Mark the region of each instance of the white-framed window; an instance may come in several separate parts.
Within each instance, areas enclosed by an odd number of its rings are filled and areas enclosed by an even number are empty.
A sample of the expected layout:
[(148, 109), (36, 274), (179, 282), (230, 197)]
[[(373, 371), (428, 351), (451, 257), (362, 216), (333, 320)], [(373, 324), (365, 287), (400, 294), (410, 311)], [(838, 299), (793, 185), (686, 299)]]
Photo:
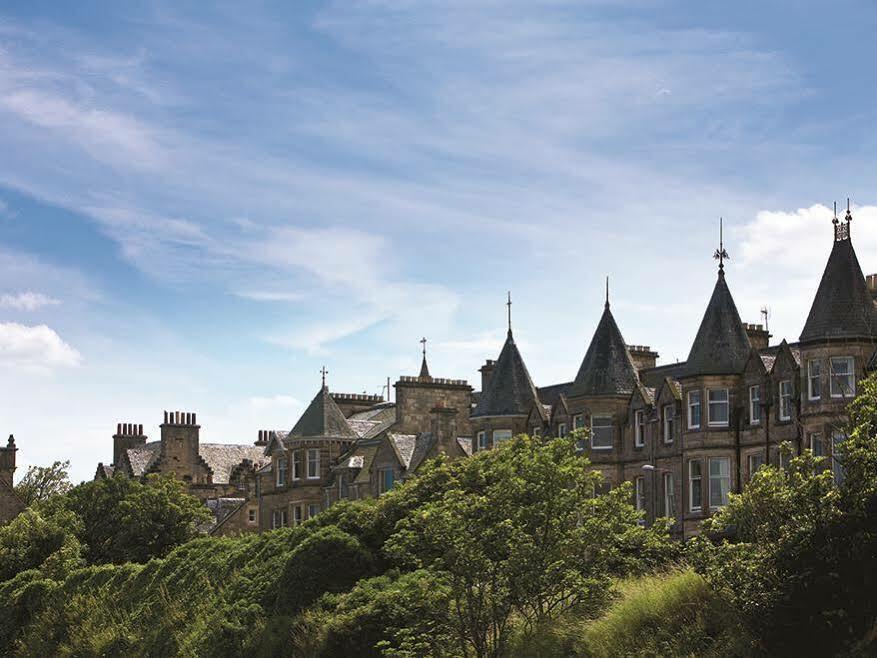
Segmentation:
[(573, 417), (573, 429), (581, 429), (585, 427), (584, 417), (583, 414), (578, 414)]
[(303, 509), (301, 505), (297, 505), (293, 507), (293, 526), (299, 526), (303, 521)]
[(810, 433), (810, 448), (814, 456), (821, 457), (825, 455), (824, 446), (823, 444), (822, 433), (818, 432)]
[(488, 449), (487, 439), (487, 435), (486, 431), (479, 431), (477, 434), (477, 450), (482, 451)]
[(384, 493), (392, 489), (395, 483), (395, 473), (392, 467), (378, 470), (378, 485), (379, 493)]
[(278, 457), (277, 462), (276, 485), (279, 487), (285, 486), (287, 479), (287, 458), (285, 454)]
[(643, 476), (637, 476), (635, 482), (635, 503), (637, 511), (645, 511), (645, 493), (644, 484), (645, 480)]
[(724, 427), (728, 426), (729, 420), (729, 396), (728, 389), (708, 389), (708, 422), (709, 426), (718, 427)]
[(688, 429), (699, 429), (701, 426), (701, 391), (690, 391), (688, 394)]
[(272, 511), (272, 529), (284, 527), (288, 526), (288, 513), (286, 509), (280, 509)]
[(508, 429), (502, 429), (500, 430), (493, 430), (493, 445), (496, 446), (504, 441), (509, 441), (512, 437), (512, 430)]
[(749, 409), (750, 425), (759, 425), (761, 420), (761, 394), (760, 396), (761, 388), (759, 385), (749, 386)]
[(840, 445), (846, 438), (842, 432), (832, 432), (832, 443), (831, 466), (835, 483), (840, 484), (845, 480), (845, 471), (838, 449)]
[(307, 508), (308, 518), (314, 518), (320, 511), (320, 505), (316, 503), (310, 503)]
[(817, 360), (808, 360), (808, 396), (809, 400), (819, 400), (821, 397), (821, 361)]
[(563, 439), (566, 435), (566, 423), (560, 423), (558, 426), (558, 437)]
[(612, 420), (612, 416), (592, 416), (591, 421), (591, 448), (605, 450), (612, 449), (614, 434)]
[(698, 459), (689, 461), (689, 508), (691, 512), (701, 511), (702, 507), (703, 493), (702, 486), (703, 482), (702, 467), (702, 461)]
[(662, 412), (663, 440), (667, 445), (674, 442), (674, 433), (675, 405), (671, 404), (663, 405)]
[(709, 477), (710, 481), (709, 496), (710, 509), (715, 509), (727, 505), (730, 488), (730, 459), (727, 457), (714, 457), (709, 459)]
[(676, 506), (675, 483), (675, 479), (673, 473), (663, 473), (664, 499), (664, 516), (672, 518), (676, 518)]
[(297, 450), (292, 453), (292, 478), (294, 481), (302, 479), (302, 470), (301, 455), (301, 451)]
[(531, 436), (534, 437), (540, 437), (541, 433), (541, 428), (538, 426), (534, 426), (532, 432)]
[(641, 409), (634, 412), (634, 423), (635, 447), (644, 447), (645, 431), (645, 415), (644, 410)]
[(856, 391), (855, 380), (854, 361), (852, 357), (832, 357), (830, 360), (831, 379), (830, 392), (832, 398), (846, 398), (853, 397)]
[(249, 509), (248, 512), (248, 522), (252, 524), (256, 522), (256, 519), (257, 513), (256, 509)]
[(320, 479), (320, 450), (316, 448), (307, 449), (307, 479)]
[(792, 408), (792, 384), (790, 380), (784, 380), (779, 382), (779, 421), (787, 421), (791, 419)]
[(749, 476), (750, 480), (758, 470), (765, 462), (763, 452), (751, 454), (748, 457), (748, 462)]

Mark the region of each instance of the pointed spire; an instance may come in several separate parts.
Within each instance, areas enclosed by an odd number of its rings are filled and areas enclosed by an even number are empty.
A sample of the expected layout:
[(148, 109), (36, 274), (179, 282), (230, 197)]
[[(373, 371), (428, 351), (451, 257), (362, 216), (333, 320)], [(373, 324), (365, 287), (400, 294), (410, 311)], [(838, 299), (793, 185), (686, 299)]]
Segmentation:
[(294, 438), (315, 437), (344, 438), (357, 438), (356, 434), (349, 424), (324, 384), (309, 405), (291, 431), (289, 436)]
[(507, 298), (508, 320), (508, 333), (510, 337), (512, 333), (511, 312), (512, 302), (509, 290), (507, 294)]
[(638, 376), (623, 337), (611, 312), (608, 295), (608, 276), (606, 282), (606, 300), (603, 314), (590, 343), (568, 396), (599, 396), (628, 395), (632, 393), (638, 384)]
[(424, 336), (420, 341), (422, 348), (422, 363), (420, 372), (419, 377), (421, 379), (431, 379), (427, 363), (426, 354), (426, 346), (427, 340)]
[(487, 385), (481, 394), (478, 404), (472, 412), (471, 417), (488, 416), (525, 415), (529, 412), (533, 404), (538, 401), (538, 394), (515, 342), (510, 327), (507, 338), (500, 354), (496, 361)]
[(802, 342), (836, 339), (863, 338), (870, 341), (877, 327), (877, 312), (850, 238), (850, 228), (852, 217), (848, 199), (847, 213), (842, 223), (835, 215), (832, 221), (834, 225), (834, 242), (821, 280), (800, 338)]
[(751, 345), (733, 298), (725, 280), (724, 272), (720, 268), (715, 286), (687, 360), (684, 376), (737, 374), (743, 371), (751, 349)]

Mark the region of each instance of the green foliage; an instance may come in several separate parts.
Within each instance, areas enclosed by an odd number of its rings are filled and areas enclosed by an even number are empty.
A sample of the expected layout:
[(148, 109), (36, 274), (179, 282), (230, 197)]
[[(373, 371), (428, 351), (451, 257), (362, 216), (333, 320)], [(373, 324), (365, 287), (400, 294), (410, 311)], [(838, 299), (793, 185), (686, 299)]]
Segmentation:
[(29, 467), (25, 475), (15, 487), (15, 491), (24, 503), (29, 506), (47, 501), (53, 497), (67, 493), (73, 487), (69, 480), (68, 471), (70, 463), (69, 461), (56, 461), (48, 467), (34, 466)]
[(575, 437), (546, 441), (521, 435), (504, 446), (456, 463), (439, 466), (431, 477), (445, 481), (442, 493), (416, 508), (397, 524), (396, 533), (385, 543), (385, 551), (403, 566), (432, 569), (450, 586), (455, 632), (478, 657), (502, 655), (513, 614), (529, 625), (543, 624), (571, 607), (599, 609), (608, 598), (610, 578), (640, 567), (631, 548), (649, 547), (648, 559), (656, 561), (673, 553), (664, 526), (649, 531), (638, 525), (639, 516), (630, 504), (630, 489), (625, 486), (599, 497), (593, 494), (601, 478), (575, 450)]
[(800, 655), (871, 654), (877, 650), (877, 599), (872, 595), (877, 585), (877, 379), (871, 377), (862, 384), (859, 397), (850, 405), (847, 435), (836, 456), (844, 466), (845, 477), (839, 486), (834, 485), (832, 472), (808, 452), (793, 460), (788, 471), (763, 467), (740, 496), (732, 496), (729, 505), (704, 526), (704, 534), (692, 544), (691, 559), (710, 584), (741, 612), (746, 623), (772, 655)]
[(9, 523), (0, 527), (0, 581), (9, 580), (19, 573), (31, 569), (37, 569), (45, 576), (61, 579), (72, 569), (81, 565), (81, 546), (75, 535), (82, 527), (74, 513), (62, 510), (50, 514), (40, 509), (28, 508)]
[(134, 562), (144, 562), (152, 558), (166, 555), (172, 548), (198, 536), (197, 525), (207, 520), (210, 513), (200, 501), (187, 493), (184, 484), (170, 476), (150, 475), (145, 482), (118, 477), (89, 482), (80, 485), (58, 500), (58, 504), (75, 513), (83, 523), (79, 538), (86, 547), (86, 558), (90, 564)]

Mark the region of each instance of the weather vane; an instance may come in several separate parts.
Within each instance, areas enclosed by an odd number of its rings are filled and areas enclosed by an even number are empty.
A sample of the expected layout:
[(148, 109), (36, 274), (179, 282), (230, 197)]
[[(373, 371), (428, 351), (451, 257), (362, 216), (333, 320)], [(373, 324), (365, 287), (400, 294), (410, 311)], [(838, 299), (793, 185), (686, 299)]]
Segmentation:
[(723, 243), (723, 218), (720, 217), (720, 243), (719, 247), (714, 254), (713, 258), (719, 261), (719, 270), (722, 271), (724, 270), (724, 259), (730, 259), (730, 256), (724, 248)]

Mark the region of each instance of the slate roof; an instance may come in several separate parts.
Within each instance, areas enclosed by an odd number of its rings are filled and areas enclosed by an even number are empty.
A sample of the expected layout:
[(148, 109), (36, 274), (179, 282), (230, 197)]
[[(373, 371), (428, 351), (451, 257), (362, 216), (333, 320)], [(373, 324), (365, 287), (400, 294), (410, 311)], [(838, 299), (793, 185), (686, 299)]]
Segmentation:
[(877, 313), (854, 249), (850, 239), (835, 240), (819, 286), (803, 330), (800, 336), (800, 342), (844, 338), (871, 338), (877, 325)]
[(314, 437), (349, 438), (354, 439), (359, 437), (347, 421), (337, 405), (330, 395), (327, 387), (323, 385), (309, 405), (289, 434), (287, 438), (309, 438)]
[(436, 439), (432, 433), (420, 433), (416, 438), (413, 451), (409, 463), (406, 468), (409, 472), (415, 472), (426, 459), (434, 445), (436, 444)]
[(131, 467), (132, 473), (134, 477), (140, 477), (144, 475), (149, 468), (153, 464), (160, 454), (161, 441), (148, 442), (141, 447), (128, 449), (126, 453), (128, 461)]
[(639, 382), (637, 374), (625, 342), (611, 312), (608, 301), (602, 316), (569, 393), (570, 396), (607, 396), (632, 394)]
[(513, 338), (511, 330), (509, 330), (505, 344), (495, 364), (493, 372), (485, 390), (481, 392), (478, 402), (470, 417), (488, 416), (527, 415), (538, 396), (528, 371)]
[(414, 452), (417, 439), (417, 435), (412, 435), (388, 433), (387, 437), (398, 457), (403, 467), (407, 470), (411, 461), (412, 456)]
[(264, 447), (250, 444), (231, 444), (199, 443), (199, 455), (211, 469), (213, 473), (212, 479), (213, 483), (228, 483), (233, 470), (246, 459), (250, 460), (256, 468), (260, 468), (265, 462)]
[(675, 380), (683, 375), (686, 367), (686, 362), (676, 362), (678, 363), (667, 364), (648, 369), (642, 370), (639, 373), (640, 379), (642, 383), (648, 386), (657, 387), (661, 386), (665, 379), (668, 378)]
[(247, 499), (238, 497), (221, 497), (223, 498), (210, 499), (206, 500), (205, 504), (213, 515), (212, 521), (208, 521), (201, 529), (213, 533), (229, 518), (242, 507), (246, 504)]
[(539, 399), (542, 403), (553, 407), (560, 399), (561, 396), (567, 396), (574, 382), (565, 382), (542, 387), (538, 387), (537, 392)]
[(104, 478), (108, 478), (113, 477), (115, 469), (113, 465), (109, 465), (102, 463), (99, 463), (97, 468), (96, 477), (100, 476)]
[(687, 360), (683, 376), (740, 374), (743, 370), (751, 349), (751, 345), (740, 318), (738, 311), (726, 282), (724, 272), (720, 269), (718, 278)]
[(457, 442), (463, 451), (468, 457), (472, 455), (472, 437), (457, 437)]

